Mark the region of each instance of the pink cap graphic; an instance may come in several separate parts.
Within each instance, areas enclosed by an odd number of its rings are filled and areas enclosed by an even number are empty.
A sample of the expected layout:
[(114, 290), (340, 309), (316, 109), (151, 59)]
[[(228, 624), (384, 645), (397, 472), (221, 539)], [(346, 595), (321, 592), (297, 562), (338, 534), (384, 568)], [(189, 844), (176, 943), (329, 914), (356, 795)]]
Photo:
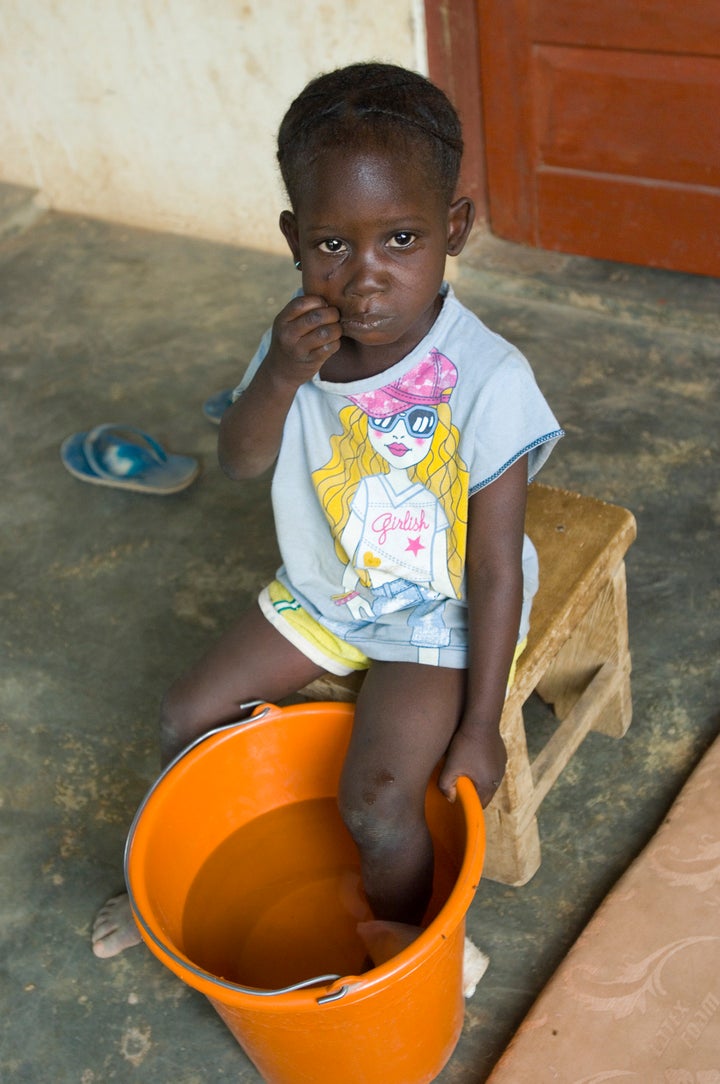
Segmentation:
[(448, 401), (457, 382), (457, 369), (451, 360), (434, 348), (415, 367), (396, 381), (377, 390), (349, 397), (351, 401), (361, 408), (370, 417), (385, 418), (401, 412), (412, 406), (435, 406)]

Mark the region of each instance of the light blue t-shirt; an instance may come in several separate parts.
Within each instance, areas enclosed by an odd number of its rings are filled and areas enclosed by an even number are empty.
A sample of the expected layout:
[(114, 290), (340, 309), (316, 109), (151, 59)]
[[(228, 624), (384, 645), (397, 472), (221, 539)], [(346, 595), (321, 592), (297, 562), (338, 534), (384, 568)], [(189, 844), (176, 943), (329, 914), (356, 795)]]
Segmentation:
[[(421, 662), (458, 668), (467, 666), (467, 613), (464, 566), (468, 500), (526, 453), (532, 481), (563, 432), (542, 395), (524, 356), (460, 303), (446, 283), (442, 310), (427, 335), (410, 354), (381, 374), (351, 383), (331, 383), (316, 376), (298, 389), (286, 420), (272, 485), (272, 499), (282, 564), (277, 577), (317, 621), (373, 659)], [(518, 640), (525, 638), (538, 577), (537, 555), (527, 536), (523, 549), (524, 600)], [(272, 337), (268, 330), (234, 396), (241, 394), (265, 357)]]

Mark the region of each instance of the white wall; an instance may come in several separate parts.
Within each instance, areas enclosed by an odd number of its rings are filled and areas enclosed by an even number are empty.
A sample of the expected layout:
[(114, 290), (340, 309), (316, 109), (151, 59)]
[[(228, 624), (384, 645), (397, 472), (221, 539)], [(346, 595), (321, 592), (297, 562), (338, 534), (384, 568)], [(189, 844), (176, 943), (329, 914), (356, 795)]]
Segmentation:
[(95, 0), (0, 0), (0, 181), (38, 188), (52, 208), (284, 252), (276, 218), (286, 202), (275, 164), (274, 135), (285, 108), (313, 75), (356, 60), (381, 59), (426, 71), (423, 0)]

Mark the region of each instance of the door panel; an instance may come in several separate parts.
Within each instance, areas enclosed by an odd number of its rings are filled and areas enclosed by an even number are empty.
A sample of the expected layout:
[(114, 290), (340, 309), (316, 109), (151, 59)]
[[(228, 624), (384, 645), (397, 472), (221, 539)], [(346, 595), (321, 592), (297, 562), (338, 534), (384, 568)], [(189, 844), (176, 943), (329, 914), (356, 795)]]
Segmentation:
[(571, 45), (581, 42), (589, 47), (625, 49), (641, 51), (707, 55), (709, 42), (720, 39), (720, 5), (714, 0), (544, 0), (532, 4), (530, 11), (530, 40)]
[(720, 76), (720, 59), (542, 47), (535, 51), (535, 133), (539, 164), (593, 172), (601, 162), (603, 172), (682, 183), (720, 186)]
[(490, 224), (500, 236), (546, 248), (708, 274), (720, 275), (720, 1), (698, 0), (683, 7), (674, 0), (595, 0), (478, 0)]
[[(597, 178), (579, 175), (568, 177), (549, 171), (539, 176), (537, 247), (594, 256), (600, 258), (714, 275), (720, 274), (718, 255), (718, 224), (720, 220), (720, 192), (693, 190), (676, 186), (649, 186), (616, 178)], [(714, 239), (711, 243), (709, 231), (711, 223)]]

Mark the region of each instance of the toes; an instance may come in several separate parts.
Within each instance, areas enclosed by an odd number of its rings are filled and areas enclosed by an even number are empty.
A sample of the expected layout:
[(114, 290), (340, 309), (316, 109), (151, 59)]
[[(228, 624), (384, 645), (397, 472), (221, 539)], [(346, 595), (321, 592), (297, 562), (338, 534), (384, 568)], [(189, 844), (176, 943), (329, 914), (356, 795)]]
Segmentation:
[(376, 966), (380, 966), (409, 946), (423, 931), (421, 927), (398, 923), (379, 920), (358, 923), (357, 931), (366, 949)]
[(134, 930), (128, 929), (117, 929), (93, 941), (92, 948), (95, 955), (100, 958), (109, 958), (119, 954), (128, 948), (141, 943), (141, 938), (136, 928)]
[(115, 931), (122, 920), (123, 903), (127, 901), (127, 897), (119, 896), (107, 901), (98, 912), (93, 924), (93, 938), (105, 936)]
[(128, 948), (141, 942), (141, 938), (135, 922), (127, 895), (123, 894), (112, 898), (101, 908), (94, 922), (92, 934), (92, 948), (95, 955), (101, 958), (108, 958), (116, 955)]
[(93, 953), (100, 958), (108, 958), (117, 954), (119, 950), (114, 948), (111, 942), (111, 936), (106, 936), (93, 941), (92, 946)]
[(467, 999), (472, 997), (480, 980), (489, 966), (489, 959), (467, 936), (464, 942), (463, 965), (463, 995)]

